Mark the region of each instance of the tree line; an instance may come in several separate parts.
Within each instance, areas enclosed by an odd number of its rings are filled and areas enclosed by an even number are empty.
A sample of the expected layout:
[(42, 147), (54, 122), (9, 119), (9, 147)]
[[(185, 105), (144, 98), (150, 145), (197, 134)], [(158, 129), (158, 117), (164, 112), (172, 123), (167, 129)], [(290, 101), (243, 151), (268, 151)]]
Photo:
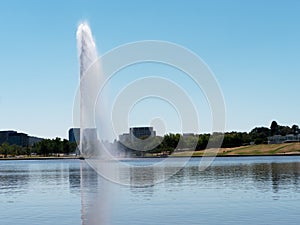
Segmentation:
[(27, 146), (23, 147), (16, 145), (10, 145), (6, 142), (1, 145), (0, 146), (0, 155), (1, 155), (6, 158), (8, 156), (12, 156), (12, 157), (20, 155), (25, 155), (29, 156), (33, 155), (46, 156), (58, 156), (62, 154), (68, 155), (75, 152), (77, 148), (77, 144), (69, 141), (65, 139), (61, 140), (63, 139), (56, 137), (58, 138), (52, 139), (44, 139), (40, 142), (36, 143), (32, 146)]

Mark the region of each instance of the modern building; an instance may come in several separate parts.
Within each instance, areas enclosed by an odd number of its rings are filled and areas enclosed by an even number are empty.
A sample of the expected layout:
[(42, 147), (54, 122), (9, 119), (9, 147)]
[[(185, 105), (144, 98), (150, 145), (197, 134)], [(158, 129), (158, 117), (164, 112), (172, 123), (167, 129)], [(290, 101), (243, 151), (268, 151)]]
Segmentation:
[(8, 140), (10, 135), (18, 132), (10, 130), (9, 130), (7, 131), (0, 131), (0, 145), (6, 142), (6, 143), (10, 142)]
[(132, 127), (131, 129), (130, 127), (129, 133), (130, 137), (134, 137), (140, 139), (145, 139), (149, 137), (154, 137), (156, 136), (156, 132), (153, 129), (153, 127)]
[(11, 145), (16, 145), (20, 146), (25, 147), (29, 146), (29, 136), (27, 134), (23, 133), (19, 133), (15, 132), (17, 133), (10, 134), (8, 139), (8, 143)]
[(17, 133), (19, 132), (8, 130), (10, 131), (0, 131), (0, 144), (7, 143), (11, 145), (16, 145), (24, 147), (29, 146), (29, 137), (27, 134), (23, 133)]
[(69, 142), (77, 143), (78, 149), (78, 151), (80, 146), (81, 155), (82, 154), (86, 156), (86, 157), (95, 156), (98, 154), (100, 145), (100, 141), (98, 138), (97, 128), (86, 128), (81, 131), (81, 129), (79, 128), (70, 128), (68, 134), (69, 132)]
[(69, 141), (71, 142), (75, 142), (79, 143), (80, 139), (80, 128), (70, 128), (68, 134), (69, 132)]
[(42, 138), (28, 136), (28, 134), (22, 133), (18, 133), (17, 131), (9, 130), (7, 131), (0, 131), (0, 145), (4, 143), (8, 143), (10, 145), (16, 145), (24, 147), (31, 146), (32, 146), (36, 143), (37, 143), (43, 140)]
[[(83, 139), (96, 140), (98, 139), (97, 134), (97, 129), (95, 128), (85, 128), (82, 133), (83, 137)], [(77, 142), (79, 145), (80, 139), (80, 128), (70, 128), (68, 134), (70, 143), (71, 142)]]
[(131, 142), (134, 141), (135, 138), (142, 139), (146, 139), (150, 137), (155, 137), (156, 135), (156, 133), (153, 129), (153, 127), (133, 127), (129, 129), (129, 133), (124, 133), (120, 135), (119, 136), (119, 140), (120, 142), (131, 141)]

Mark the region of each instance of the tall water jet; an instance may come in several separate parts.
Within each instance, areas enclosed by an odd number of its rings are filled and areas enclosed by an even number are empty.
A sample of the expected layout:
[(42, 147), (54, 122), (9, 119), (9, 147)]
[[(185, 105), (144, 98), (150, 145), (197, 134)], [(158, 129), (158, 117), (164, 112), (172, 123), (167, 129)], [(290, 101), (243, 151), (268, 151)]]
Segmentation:
[(91, 65), (97, 60), (98, 56), (95, 42), (90, 28), (88, 24), (86, 23), (81, 23), (78, 27), (76, 35), (77, 39), (77, 43), (78, 53), (80, 61), (80, 78), (82, 78), (84, 74)]
[(94, 121), (94, 109), (97, 96), (98, 92), (101, 82), (101, 73), (96, 46), (90, 27), (87, 23), (81, 23), (78, 27), (76, 35), (77, 39), (77, 44), (80, 66), (80, 140), (78, 140), (80, 144), (80, 148), (81, 154), (87, 156), (94, 155), (94, 153), (97, 149), (98, 140), (96, 127)]

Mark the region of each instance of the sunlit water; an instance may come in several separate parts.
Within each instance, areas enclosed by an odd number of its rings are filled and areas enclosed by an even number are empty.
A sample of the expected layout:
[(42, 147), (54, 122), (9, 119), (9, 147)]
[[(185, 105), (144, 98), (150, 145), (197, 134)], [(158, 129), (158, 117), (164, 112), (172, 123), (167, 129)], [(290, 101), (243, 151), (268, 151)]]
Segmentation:
[[(300, 157), (252, 157), (218, 158), (208, 170), (201, 173), (198, 169), (199, 159), (192, 159), (187, 166), (167, 181), (150, 187), (130, 187), (113, 184), (103, 185), (104, 180), (86, 165), (85, 161), (73, 160), (25, 161), (0, 161), (0, 224), (7, 225), (13, 224), (28, 225), (59, 224), (57, 225), (97, 224), (97, 219), (105, 214), (106, 224), (118, 225), (165, 224), (299, 224), (300, 218)], [(147, 159), (129, 162), (144, 165), (159, 159)], [(141, 179), (140, 174), (133, 169), (130, 174), (132, 180)], [(144, 179), (151, 179), (151, 170), (145, 170), (143, 174)], [(109, 188), (109, 196), (102, 195), (108, 190), (103, 190), (102, 187)], [(105, 209), (97, 206), (98, 201), (102, 201), (101, 206), (106, 205)], [(174, 166), (178, 159), (174, 159)], [(94, 220), (88, 218), (95, 216)]]

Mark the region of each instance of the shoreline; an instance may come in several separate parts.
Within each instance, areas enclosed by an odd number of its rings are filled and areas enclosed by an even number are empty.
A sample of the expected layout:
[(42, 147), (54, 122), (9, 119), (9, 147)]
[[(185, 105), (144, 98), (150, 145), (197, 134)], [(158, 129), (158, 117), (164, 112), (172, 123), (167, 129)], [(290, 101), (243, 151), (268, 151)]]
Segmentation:
[(63, 160), (72, 159), (72, 160), (76, 159), (80, 160), (84, 158), (82, 157), (12, 157), (8, 158), (0, 158), (0, 161), (4, 161), (17, 160)]
[[(182, 155), (175, 156), (171, 155), (165, 158), (173, 158), (175, 159), (178, 158), (206, 158), (214, 157), (219, 158), (233, 158), (252, 157), (277, 157), (296, 156), (300, 156), (300, 154), (266, 154), (264, 155), (226, 155), (206, 156), (180, 156)], [(33, 160), (31, 161), (42, 160), (86, 160), (82, 157), (23, 157), (25, 158), (19, 157), (13, 157), (9, 158), (0, 158), (0, 161), (17, 161), (24, 160), (28, 161)], [(148, 156), (150, 157), (144, 157), (128, 158), (124, 158), (121, 160), (126, 159), (132, 159), (130, 160), (139, 159), (164, 159), (164, 158), (158, 157), (152, 157)]]

